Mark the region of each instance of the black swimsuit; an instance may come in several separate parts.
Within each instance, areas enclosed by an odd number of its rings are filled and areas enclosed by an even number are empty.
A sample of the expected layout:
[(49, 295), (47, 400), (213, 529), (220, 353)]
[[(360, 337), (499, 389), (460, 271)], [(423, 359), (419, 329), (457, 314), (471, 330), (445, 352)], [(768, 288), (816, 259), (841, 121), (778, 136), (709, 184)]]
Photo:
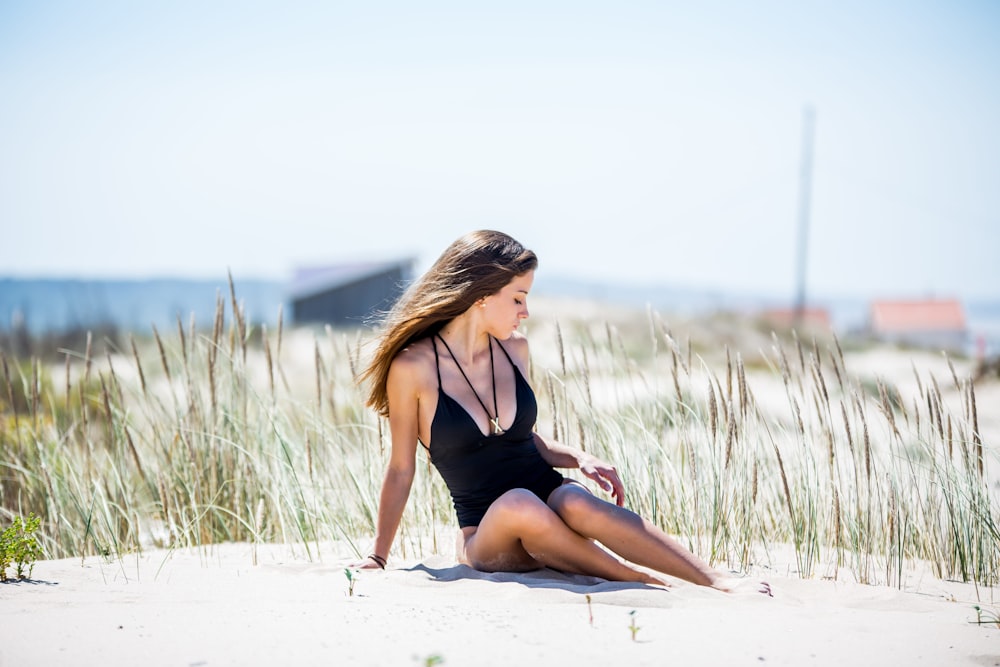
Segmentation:
[(432, 339), (438, 374), (438, 402), (431, 426), (429, 453), (432, 461), (449, 488), (460, 527), (477, 526), (492, 503), (505, 492), (515, 488), (528, 489), (544, 501), (552, 491), (563, 483), (564, 478), (543, 460), (535, 444), (533, 431), (537, 414), (537, 405), (533, 391), (501, 344), (496, 342), (514, 369), (515, 383), (516, 413), (512, 424), (501, 434), (484, 435), (468, 411), (442, 390), (436, 341)]

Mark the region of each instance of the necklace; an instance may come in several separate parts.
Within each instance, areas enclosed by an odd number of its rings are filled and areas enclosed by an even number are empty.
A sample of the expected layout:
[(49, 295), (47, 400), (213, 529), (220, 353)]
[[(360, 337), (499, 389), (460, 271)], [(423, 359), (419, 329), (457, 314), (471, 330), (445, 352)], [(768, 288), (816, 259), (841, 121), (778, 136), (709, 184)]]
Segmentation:
[(498, 435), (504, 433), (504, 429), (500, 426), (499, 419), (499, 414), (497, 406), (497, 400), (493, 351), (492, 341), (492, 337), (489, 338), (489, 343), (491, 374), (493, 389), (494, 416), (490, 416), (490, 412), (476, 390), (448, 345), (439, 334), (438, 339), (442, 342), (458, 368), (463, 377), (470, 387), (474, 395), (486, 414), (493, 429), (493, 434)]

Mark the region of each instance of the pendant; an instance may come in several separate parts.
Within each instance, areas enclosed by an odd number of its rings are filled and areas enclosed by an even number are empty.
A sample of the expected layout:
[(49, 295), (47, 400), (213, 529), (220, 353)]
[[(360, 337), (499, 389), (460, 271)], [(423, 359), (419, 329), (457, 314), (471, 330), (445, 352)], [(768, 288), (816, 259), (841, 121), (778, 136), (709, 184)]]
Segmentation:
[(493, 434), (503, 434), (504, 432), (503, 428), (500, 425), (499, 421), (499, 417), (489, 419), (493, 427)]

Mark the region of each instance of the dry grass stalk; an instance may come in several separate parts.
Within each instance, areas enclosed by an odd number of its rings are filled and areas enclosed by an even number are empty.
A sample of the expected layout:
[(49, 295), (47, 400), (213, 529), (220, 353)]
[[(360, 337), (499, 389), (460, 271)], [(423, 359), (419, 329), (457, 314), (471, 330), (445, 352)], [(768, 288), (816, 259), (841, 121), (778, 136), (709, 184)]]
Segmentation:
[(90, 380), (92, 364), (92, 334), (89, 330), (86, 337), (85, 360), (84, 384), (89, 384)]
[(726, 397), (729, 402), (733, 402), (733, 364), (729, 345), (725, 345), (726, 367), (726, 380), (727, 386)]
[(114, 368), (109, 348), (105, 348), (106, 361), (109, 373), (109, 382), (116, 395), (119, 404), (124, 404), (124, 399), (121, 384)]
[(151, 485), (140, 459), (139, 453), (135, 446), (130, 430), (127, 425), (123, 425), (122, 429), (123, 429), (131, 456), (138, 472), (143, 481), (148, 485)]
[(671, 360), (672, 358), (671, 372), (676, 399), (677, 403), (683, 403), (683, 399), (680, 386), (678, 372), (678, 356), (677, 351), (673, 348), (671, 348)]
[(9, 404), (13, 413), (14, 426), (19, 452), (23, 447), (23, 445), (19, 420), (19, 410), (13, 394), (13, 384), (9, 368), (6, 354), (0, 351), (0, 361), (2, 361), (2, 365), (5, 383), (7, 389)]
[(268, 382), (271, 395), (273, 402), (276, 398), (273, 363), (272, 361), (271, 350), (266, 325), (261, 325), (261, 336), (265, 359), (268, 377)]
[(784, 498), (788, 510), (791, 523), (795, 526), (796, 520), (795, 511), (793, 505), (788, 479), (783, 461), (777, 444), (772, 441), (772, 445), (776, 456), (784, 493)]
[(843, 351), (840, 344), (839, 338), (834, 333), (833, 338), (836, 351), (836, 356), (832, 358), (832, 365), (836, 374), (838, 382), (838, 385), (843, 392), (845, 388), (844, 374), (846, 374), (846, 364), (845, 364)]
[[(136, 343), (133, 335), (130, 332), (129, 336), (130, 346), (140, 382), (141, 390), (144, 396), (148, 396), (147, 389), (146, 380)], [(68, 368), (68, 360), (69, 358), (67, 354), (67, 370)], [(68, 394), (68, 378), (67, 380), (67, 396)]]
[(911, 360), (911, 366), (917, 386), (918, 390), (918, 394), (922, 399), (925, 393), (923, 384), (921, 380), (920, 375), (913, 360)]
[(230, 291), (231, 303), (236, 329), (235, 334), (238, 338), (244, 363), (246, 362), (247, 346), (247, 329), (245, 319), (245, 314), (237, 300), (235, 287), (231, 271), (227, 271)]
[(843, 541), (842, 536), (843, 532), (842, 521), (840, 497), (838, 488), (833, 486), (834, 526), (833, 530), (834, 540), (833, 538), (834, 546), (839, 551), (843, 546)]
[(978, 422), (978, 414), (975, 396), (974, 384), (971, 380), (968, 384), (968, 391), (972, 424), (972, 438), (976, 451), (977, 471), (981, 482), (984, 476), (984, 462), (983, 445)]
[(890, 426), (892, 431), (899, 440), (901, 437), (895, 418), (895, 411), (893, 406), (890, 401), (887, 388), (882, 378), (877, 378), (877, 383), (880, 399), (880, 407)]
[(188, 362), (188, 349), (186, 337), (182, 320), (180, 314), (178, 313), (176, 320), (179, 342), (179, 346), (181, 350), (182, 361), (185, 368), (187, 370)]
[(943, 354), (947, 362), (951, 375), (956, 390), (961, 391), (962, 389), (961, 383), (960, 383), (950, 356), (945, 351)]
[(582, 382), (583, 380), (587, 405), (594, 405), (591, 389), (591, 370), (586, 346), (581, 348), (583, 361), (583, 365)]
[(718, 417), (718, 413), (714, 389), (712, 382), (709, 379), (708, 384), (708, 396), (709, 418), (709, 432), (713, 443), (715, 442), (716, 436)]
[(772, 338), (774, 342), (772, 349), (777, 353), (780, 363), (779, 367), (781, 371), (782, 379), (787, 391), (791, 391), (790, 383), (791, 381), (791, 370), (783, 347), (777, 337), (777, 335), (772, 332)]
[(38, 429), (40, 380), (39, 361), (36, 356), (31, 362), (30, 404), (31, 416), (33, 425), (36, 430)]
[(552, 421), (553, 437), (556, 441), (560, 441), (559, 416), (558, 406), (551, 373), (545, 374), (545, 383), (546, 389), (549, 395), (552, 414)]
[(737, 429), (735, 416), (732, 403), (728, 401), (727, 422), (727, 432), (725, 449), (724, 470), (728, 470), (732, 454), (733, 446), (736, 439)]
[(555, 325), (556, 329), (556, 337), (561, 369), (562, 377), (565, 377), (567, 372), (565, 351), (563, 338), (561, 328), (558, 320)]
[(284, 326), (283, 321), (283, 304), (279, 304), (277, 316), (277, 336), (275, 356), (275, 360), (282, 383), (286, 392), (290, 392), (291, 390), (281, 362), (282, 354), (283, 330)]
[(165, 348), (156, 326), (155, 323), (152, 327), (155, 341), (160, 354), (161, 365), (169, 382), (171, 379), (171, 374), (167, 359)]
[(112, 427), (113, 414), (111, 408), (109, 394), (103, 373), (99, 373), (98, 376), (100, 381), (102, 401), (105, 411), (105, 415), (109, 431), (109, 434)]
[(737, 353), (737, 360), (738, 382), (741, 416), (745, 419), (747, 415), (749, 404), (744, 363), (741, 354)]
[(802, 344), (797, 332), (794, 328), (792, 332), (793, 339), (797, 352), (798, 359), (800, 363), (800, 373), (804, 373), (806, 370), (806, 366)]
[(68, 352), (65, 354), (64, 373), (64, 377), (65, 383), (64, 392), (67, 402), (70, 400), (71, 394), (71, 358)]
[(315, 377), (316, 403), (317, 412), (322, 411), (322, 386), (323, 364), (320, 350), (318, 340), (314, 339), (314, 355)]

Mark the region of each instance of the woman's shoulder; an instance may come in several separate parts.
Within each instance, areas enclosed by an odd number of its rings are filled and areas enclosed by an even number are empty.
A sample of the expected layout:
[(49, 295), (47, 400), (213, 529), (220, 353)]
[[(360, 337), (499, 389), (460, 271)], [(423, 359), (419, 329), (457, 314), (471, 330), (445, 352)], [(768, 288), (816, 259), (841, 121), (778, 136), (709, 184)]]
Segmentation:
[(529, 358), (529, 352), (528, 339), (521, 332), (515, 331), (505, 340), (498, 342), (511, 357), (518, 362), (519, 366), (526, 366)]
[(528, 346), (528, 340), (526, 336), (519, 331), (515, 330), (511, 334), (506, 340), (501, 341), (507, 350), (526, 350)]
[(397, 354), (392, 360), (389, 370), (389, 382), (402, 381), (415, 384), (419, 386), (436, 377), (436, 361), (431, 339), (426, 338), (411, 343)]

